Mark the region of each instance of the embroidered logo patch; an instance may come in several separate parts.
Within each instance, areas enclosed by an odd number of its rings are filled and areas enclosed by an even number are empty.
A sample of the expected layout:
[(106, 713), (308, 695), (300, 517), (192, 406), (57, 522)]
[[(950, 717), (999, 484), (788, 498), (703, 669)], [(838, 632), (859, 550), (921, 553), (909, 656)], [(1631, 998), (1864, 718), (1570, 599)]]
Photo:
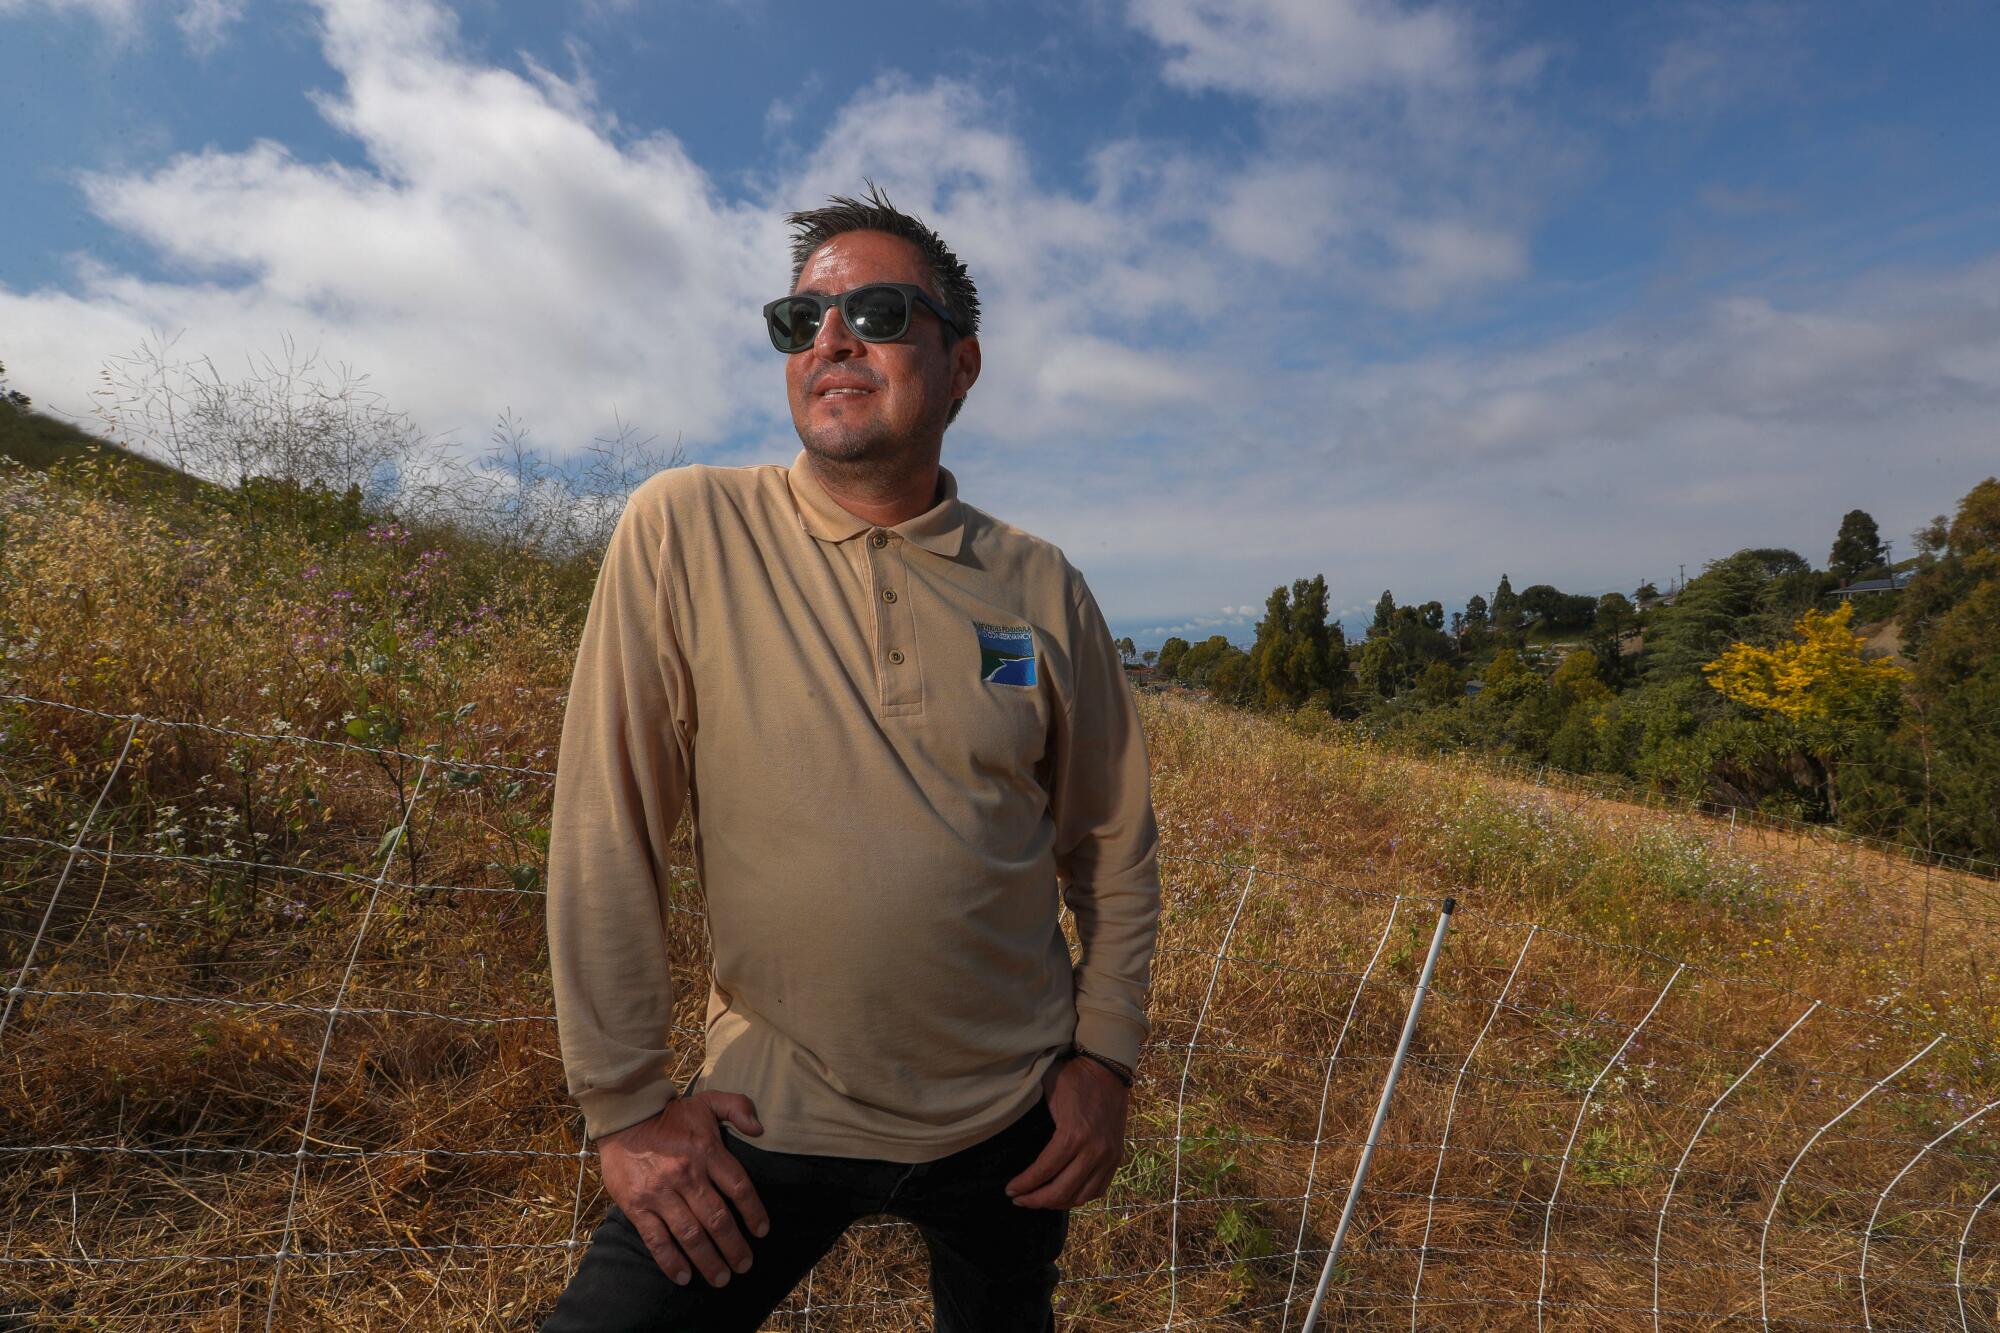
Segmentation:
[(981, 654), (981, 677), (985, 682), (1033, 687), (1037, 682), (1036, 663), (1032, 633), (1026, 626), (1001, 626), (975, 622)]

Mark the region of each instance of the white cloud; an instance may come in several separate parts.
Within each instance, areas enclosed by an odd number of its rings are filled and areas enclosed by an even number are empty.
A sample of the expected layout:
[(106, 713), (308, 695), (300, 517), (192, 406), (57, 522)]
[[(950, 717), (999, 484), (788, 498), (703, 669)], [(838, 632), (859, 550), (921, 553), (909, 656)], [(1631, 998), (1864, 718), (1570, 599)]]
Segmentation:
[(189, 46), (198, 54), (209, 54), (221, 46), (229, 29), (242, 18), (246, 0), (188, 0), (176, 15), (175, 20)]
[(1325, 254), (1332, 239), (1352, 226), (1347, 196), (1366, 187), (1344, 178), (1338, 169), (1325, 163), (1269, 161), (1238, 175), (1225, 197), (1219, 201), (1210, 220), (1216, 238), (1238, 255), (1286, 267), (1308, 266)]
[(82, 15), (101, 24), (109, 34), (120, 39), (128, 39), (135, 35), (140, 25), (141, 0), (0, 0), (0, 17), (25, 14), (37, 8), (51, 12)]
[[(1725, 296), (1681, 320), (1612, 324), (1512, 353), (1433, 358), (1374, 370), (1347, 384), (1356, 428), (1347, 439), (1363, 452), (1390, 451), (1434, 465), (1465, 466), (1488, 460), (1545, 461), (1585, 446), (1613, 455), (1631, 450), (1638, 467), (1649, 466), (1643, 446), (1675, 432), (1772, 433), (1755, 457), (1778, 454), (1809, 468), (1790, 448), (1804, 444), (1838, 458), (1842, 441), (1890, 437), (1939, 409), (1981, 412), (2000, 409), (2000, 379), (1989, 356), (2000, 349), (2000, 258), (1953, 272), (1887, 274), (1809, 297)], [(1741, 471), (1756, 459), (1714, 454), (1704, 447), (1699, 455), (1720, 470)], [(1670, 465), (1685, 468), (1692, 456), (1676, 451)]]
[[(1505, 90), (1533, 77), (1455, 37), (1444, 65), (1393, 64), (1424, 109), (1347, 115), (1292, 103), (1260, 110), (1260, 137), (1233, 158), (1142, 135), (1091, 144), (1082, 185), (1052, 186), (997, 104), (966, 83), (885, 78), (852, 94), (815, 141), (768, 167), (750, 198), (730, 198), (671, 134), (617, 135), (574, 48), (566, 76), (524, 59), (519, 73), (466, 56), (446, 9), (387, 0), (321, 0), (323, 46), (340, 82), (315, 104), (360, 149), (359, 165), (307, 160), (275, 141), (79, 178), (91, 208), (162, 258), (163, 273), (145, 278), (78, 255), (70, 290), (0, 291), (11, 379), (46, 406), (83, 412), (100, 363), (161, 328), (229, 366), (281, 337), (367, 372), (387, 403), (477, 449), (503, 407), (559, 451), (609, 432), (614, 413), (717, 461), (791, 456), (780, 367), (753, 315), (790, 272), (781, 214), (874, 179), (949, 238), (977, 275), (985, 305), (985, 371), (946, 450), (972, 501), (1064, 544), (1111, 613), (1180, 630), (1248, 627), (1271, 585), (1324, 571), (1336, 602), (1363, 614), (1386, 585), (1403, 601), (1453, 600), (1510, 570), (1518, 586), (1620, 587), (1744, 544), (1787, 543), (1820, 557), (1839, 513), (1860, 504), (1903, 533), (1985, 475), (2000, 426), (2000, 261), (1794, 292), (1739, 292), (1677, 317), (1632, 318), (1507, 346), (1363, 359), (1346, 329), (1370, 304), (1433, 309), (1522, 276), (1542, 196), (1570, 150)], [(1234, 31), (1213, 6), (1164, 11)], [(1334, 7), (1390, 24), (1388, 7)]]
[(1527, 269), (1525, 239), (1517, 233), (1481, 227), (1464, 218), (1410, 219), (1393, 231), (1390, 240), (1399, 260), (1385, 295), (1394, 303), (1420, 309), (1438, 305), (1457, 292), (1482, 288), (1523, 274)]
[(1192, 89), (1215, 89), (1277, 100), (1300, 100), (1410, 88), (1461, 86), (1475, 77), (1477, 63), (1466, 23), (1440, 6), (1408, 8), (1385, 0), (1132, 0), (1129, 20), (1169, 50), (1164, 76), (1171, 82)]
[(749, 310), (784, 274), (776, 222), (763, 210), (722, 201), (672, 137), (661, 133), (618, 148), (586, 114), (587, 92), (538, 67), (530, 78), (468, 62), (457, 54), (451, 15), (428, 5), (332, 0), (321, 7), (325, 51), (345, 86), (317, 99), (322, 114), (361, 143), (368, 167), (303, 162), (277, 143), (179, 156), (154, 172), (83, 176), (84, 193), (99, 216), (154, 247), (186, 276), (150, 282), (84, 263), (75, 281), (101, 342), (87, 359), (67, 355), (78, 299), (51, 291), (0, 296), (22, 377), (35, 367), (45, 403), (80, 412), (95, 362), (136, 345), (148, 328), (186, 329), (183, 346), (227, 359), (285, 333), (372, 372), (377, 389), (421, 422), (477, 441), (498, 410), (511, 404), (549, 443), (576, 448), (604, 430), (615, 409), (657, 431), (712, 436), (738, 425), (739, 407), (778, 379)]
[(764, 119), (764, 134), (767, 139), (780, 139), (789, 135), (803, 107), (819, 96), (823, 87), (823, 76), (815, 70), (794, 85), (790, 97), (774, 97), (767, 106)]
[(1800, 294), (1722, 297), (1681, 316), (1626, 319), (1514, 347), (1424, 355), (1371, 365), (1338, 364), (1260, 379), (1255, 389), (1268, 409), (1244, 442), (1223, 436), (1216, 417), (1190, 413), (1187, 429), (1131, 466), (1091, 462), (1053, 497), (1005, 475), (981, 476), (983, 501), (1005, 514), (1033, 508), (1042, 529), (1078, 540), (1072, 554), (1104, 601), (1153, 638), (1223, 623), (1176, 610), (1262, 596), (1274, 585), (1322, 571), (1346, 617), (1364, 616), (1385, 586), (1402, 602), (1459, 601), (1510, 571), (1516, 588), (1540, 581), (1591, 594), (1666, 578), (1747, 545), (1789, 546), (1822, 562), (1842, 512), (1865, 507), (1897, 541), (1995, 470), (1993, 441), (2000, 436), (2000, 254), (1957, 269), (1885, 272)]
[(1740, 102), (1762, 99), (1788, 90), (1802, 62), (1797, 26), (1803, 13), (1792, 5), (1767, 2), (1695, 5), (1686, 10), (1687, 29), (1663, 45), (1651, 69), (1647, 89), (1649, 110), (1664, 116), (1705, 116)]
[[(1241, 161), (1212, 161), (1175, 143), (1132, 138), (1097, 144), (1083, 193), (1043, 187), (1022, 141), (992, 102), (964, 83), (886, 78), (852, 96), (793, 167), (769, 174), (755, 197), (731, 201), (671, 134), (617, 135), (574, 44), (566, 77), (525, 56), (517, 73), (464, 54), (451, 11), (436, 3), (318, 0), (322, 46), (341, 83), (311, 97), (324, 118), (360, 145), (363, 166), (303, 160), (279, 142), (180, 155), (151, 170), (86, 173), (78, 179), (93, 210), (167, 261), (166, 275), (147, 280), (79, 261), (73, 294), (95, 310), (94, 329), (124, 333), (79, 362), (53, 324), (74, 308), (69, 294), (0, 292), (19, 374), (39, 380), (42, 400), (80, 413), (98, 361), (136, 345), (150, 330), (185, 330), (181, 346), (227, 359), (285, 335), (370, 372), (384, 396), (428, 426), (477, 442), (498, 410), (510, 406), (553, 446), (574, 448), (604, 430), (613, 411), (699, 447), (786, 426), (777, 368), (751, 314), (788, 273), (781, 214), (874, 177), (950, 237), (978, 274), (988, 313), (988, 366), (965, 422), (1022, 450), (1107, 429), (1172, 428), (1192, 403), (1253, 394), (1254, 370), (1190, 350), (1233, 324), (1240, 293), (1269, 286), (1271, 267), (1388, 306), (1430, 306), (1513, 275), (1523, 248), (1510, 223), (1471, 222), (1466, 201), (1426, 205), (1377, 164), (1317, 170), (1302, 145), (1279, 141)], [(236, 0), (195, 0), (190, 31), (218, 35), (239, 7)], [(1365, 6), (1355, 21), (1400, 50), (1400, 28)], [(1179, 353), (1149, 351), (1164, 329)]]
[(1256, 606), (1222, 607), (1219, 613), (1194, 616), (1175, 624), (1156, 625), (1132, 630), (1130, 634), (1144, 642), (1155, 642), (1178, 636), (1197, 636), (1203, 638), (1219, 633), (1233, 639), (1243, 637), (1241, 632), (1262, 617), (1262, 609)]
[[(141, 38), (148, 10), (155, 8), (139, 0), (0, 0), (0, 18), (23, 15), (38, 9), (57, 14), (74, 14), (96, 22), (115, 45), (126, 46)], [(240, 19), (247, 0), (182, 0), (172, 7), (172, 17), (188, 45), (198, 55), (209, 54), (222, 44), (228, 29)]]
[(1164, 77), (1187, 88), (1236, 94), (1260, 105), (1269, 126), (1266, 151), (1217, 176), (1208, 222), (1217, 240), (1237, 255), (1291, 271), (1324, 271), (1377, 302), (1401, 309), (1428, 309), (1491, 289), (1524, 273), (1528, 237), (1552, 183), (1575, 169), (1572, 134), (1547, 123), (1531, 110), (1531, 95), (1547, 58), (1542, 48), (1500, 49), (1482, 35), (1468, 10), (1387, 0), (1131, 0), (1126, 19), (1162, 47)]

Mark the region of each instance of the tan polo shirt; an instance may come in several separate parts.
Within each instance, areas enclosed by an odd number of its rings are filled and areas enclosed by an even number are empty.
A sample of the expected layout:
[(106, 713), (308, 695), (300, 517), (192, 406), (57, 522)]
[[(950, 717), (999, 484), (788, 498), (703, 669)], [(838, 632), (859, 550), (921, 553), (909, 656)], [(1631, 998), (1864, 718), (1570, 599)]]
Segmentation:
[[(689, 795), (713, 952), (705, 1057), (696, 1086), (750, 1095), (770, 1150), (918, 1162), (943, 1156), (998, 1132), (1037, 1100), (1042, 1072), (1072, 1040), (1131, 1065), (1149, 1029), (1145, 1002), (1160, 902), (1148, 764), (1134, 704), (1106, 624), (1081, 576), (1055, 547), (961, 502), (948, 469), (935, 507), (893, 528), (874, 527), (841, 508), (813, 478), (802, 452), (790, 467), (677, 467), (649, 479), (631, 496), (601, 566), (573, 674), (560, 747), (549, 858), (548, 928), (562, 1057), (593, 1138), (651, 1117), (676, 1093), (668, 1077), (671, 982), (662, 928), (673, 830)], [(1074, 968), (1059, 923), (1058, 889), (1074, 915), (1083, 951)]]

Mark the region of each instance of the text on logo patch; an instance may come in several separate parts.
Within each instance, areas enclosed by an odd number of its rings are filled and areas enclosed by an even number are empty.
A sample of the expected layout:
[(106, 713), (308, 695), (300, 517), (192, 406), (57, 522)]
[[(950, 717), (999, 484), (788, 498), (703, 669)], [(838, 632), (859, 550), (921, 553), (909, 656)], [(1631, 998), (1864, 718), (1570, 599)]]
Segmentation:
[(1036, 663), (1032, 633), (1026, 626), (1001, 626), (975, 622), (981, 654), (980, 678), (989, 683), (1025, 686), (1037, 684)]

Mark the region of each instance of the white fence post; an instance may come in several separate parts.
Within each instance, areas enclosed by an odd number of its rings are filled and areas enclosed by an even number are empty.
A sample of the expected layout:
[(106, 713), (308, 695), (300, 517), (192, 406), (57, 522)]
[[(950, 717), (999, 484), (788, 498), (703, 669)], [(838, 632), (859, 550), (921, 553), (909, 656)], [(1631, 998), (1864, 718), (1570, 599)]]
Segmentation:
[(1378, 1103), (1316, 1291), (1302, 1328), (1302, 1333), (1313, 1333), (1345, 1236), (1351, 1222), (1377, 1144), (1386, 1120), (1394, 1091), (1413, 1036), (1455, 906), (1455, 898), (1445, 898), (1424, 965), (1417, 983), (1395, 1055), (1390, 1065)]

